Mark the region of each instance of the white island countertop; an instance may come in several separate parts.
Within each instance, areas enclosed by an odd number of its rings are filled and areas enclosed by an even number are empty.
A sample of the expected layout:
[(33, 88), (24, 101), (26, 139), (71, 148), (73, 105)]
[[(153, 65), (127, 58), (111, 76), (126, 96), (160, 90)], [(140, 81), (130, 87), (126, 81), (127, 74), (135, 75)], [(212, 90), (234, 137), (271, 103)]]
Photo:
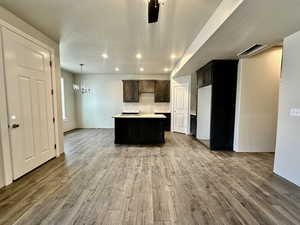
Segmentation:
[(159, 119), (163, 119), (167, 118), (166, 116), (159, 114), (119, 114), (112, 117), (115, 118), (148, 118), (155, 119), (155, 118)]

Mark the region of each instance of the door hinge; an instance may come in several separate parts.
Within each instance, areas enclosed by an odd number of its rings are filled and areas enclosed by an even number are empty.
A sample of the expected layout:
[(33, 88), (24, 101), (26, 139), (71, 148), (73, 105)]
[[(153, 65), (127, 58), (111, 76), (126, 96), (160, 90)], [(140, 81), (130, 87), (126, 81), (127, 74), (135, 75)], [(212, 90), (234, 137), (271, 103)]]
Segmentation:
[(53, 117), (53, 123), (55, 123), (55, 117)]
[(51, 89), (51, 95), (54, 95), (54, 91), (55, 90)]
[(56, 143), (54, 146), (54, 149), (58, 148), (57, 147)]
[(52, 67), (52, 61), (49, 62), (50, 67)]

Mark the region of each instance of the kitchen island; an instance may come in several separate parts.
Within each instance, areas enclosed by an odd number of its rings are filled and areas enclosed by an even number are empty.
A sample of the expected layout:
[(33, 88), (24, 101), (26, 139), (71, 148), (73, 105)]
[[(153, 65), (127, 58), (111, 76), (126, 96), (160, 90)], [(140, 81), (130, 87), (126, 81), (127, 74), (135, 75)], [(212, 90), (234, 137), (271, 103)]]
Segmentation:
[(163, 115), (151, 114), (120, 114), (113, 117), (115, 120), (115, 144), (164, 144), (165, 142), (164, 130), (164, 126), (166, 118), (167, 117)]

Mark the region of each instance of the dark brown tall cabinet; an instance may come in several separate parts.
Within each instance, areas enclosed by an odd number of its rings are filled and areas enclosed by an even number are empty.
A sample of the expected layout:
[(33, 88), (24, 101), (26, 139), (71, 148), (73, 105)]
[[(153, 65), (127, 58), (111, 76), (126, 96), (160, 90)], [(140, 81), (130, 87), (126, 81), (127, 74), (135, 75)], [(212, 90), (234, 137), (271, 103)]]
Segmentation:
[(139, 81), (135, 80), (123, 80), (123, 102), (128, 102), (126, 103), (135, 102), (133, 103), (139, 102)]
[(170, 102), (170, 81), (168, 80), (156, 80), (155, 83), (155, 92), (154, 90), (155, 96), (155, 102), (157, 103)]
[(210, 137), (208, 145), (213, 150), (226, 150), (231, 151), (233, 150), (235, 117), (236, 99), (237, 78), (237, 74), (238, 60), (214, 60), (208, 64), (197, 71), (198, 85), (198, 89), (204, 87), (211, 85), (211, 106)]
[(196, 137), (197, 133), (197, 116), (195, 115), (190, 115), (190, 132), (193, 137)]

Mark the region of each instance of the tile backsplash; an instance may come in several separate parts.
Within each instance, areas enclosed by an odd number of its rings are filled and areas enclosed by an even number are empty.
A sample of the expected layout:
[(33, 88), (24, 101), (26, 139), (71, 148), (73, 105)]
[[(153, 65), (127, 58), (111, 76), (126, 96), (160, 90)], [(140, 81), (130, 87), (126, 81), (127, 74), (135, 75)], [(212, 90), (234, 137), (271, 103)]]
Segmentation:
[(123, 111), (126, 112), (133, 112), (138, 111), (141, 113), (146, 113), (165, 112), (170, 112), (170, 103), (155, 103), (154, 98), (154, 93), (143, 93), (140, 95), (140, 99), (139, 103), (123, 103)]

